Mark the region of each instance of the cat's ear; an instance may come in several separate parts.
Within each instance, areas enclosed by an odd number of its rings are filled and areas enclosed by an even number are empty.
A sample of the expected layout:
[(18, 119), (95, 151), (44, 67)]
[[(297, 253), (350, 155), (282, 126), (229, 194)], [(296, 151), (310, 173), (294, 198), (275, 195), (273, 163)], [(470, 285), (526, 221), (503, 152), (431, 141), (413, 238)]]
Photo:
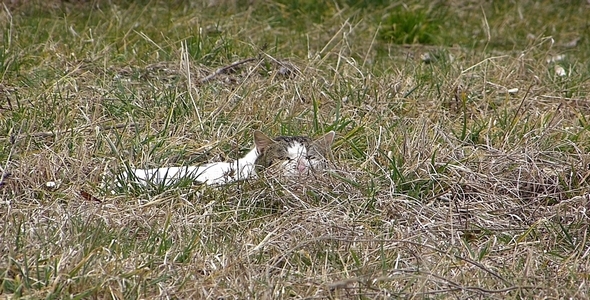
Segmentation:
[(329, 150), (334, 140), (335, 134), (335, 132), (334, 131), (330, 131), (321, 137), (313, 141), (313, 144), (316, 145), (322, 149), (327, 150)]
[(270, 138), (260, 131), (259, 130), (255, 130), (253, 134), (254, 136), (254, 142), (255, 146), (260, 153), (262, 153), (272, 144), (276, 142)]

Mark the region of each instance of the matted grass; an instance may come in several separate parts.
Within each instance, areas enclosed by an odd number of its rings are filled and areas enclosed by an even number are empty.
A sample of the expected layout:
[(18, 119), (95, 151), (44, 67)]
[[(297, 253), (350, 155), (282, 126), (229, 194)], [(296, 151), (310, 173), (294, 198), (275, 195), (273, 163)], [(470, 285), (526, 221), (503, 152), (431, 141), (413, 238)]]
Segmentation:
[[(309, 298), (359, 299), (378, 298), (588, 298), (590, 244), (588, 238), (590, 200), (589, 77), (588, 4), (584, 1), (567, 5), (550, 1), (493, 2), (480, 5), (470, 1), (390, 3), (363, 1), (335, 1), (328, 3), (309, 1), (108, 2), (7, 2), (0, 13), (0, 164), (4, 178), (0, 190), (0, 295), (10, 298), (176, 298), (180, 299)], [(189, 164), (235, 159), (250, 149), (255, 128), (271, 135), (319, 135), (333, 129), (339, 134), (333, 148), (333, 171), (311, 179), (288, 181), (265, 177), (214, 189), (183, 182), (171, 188), (130, 189), (113, 194), (101, 186), (103, 175), (110, 181), (126, 168)], [(235, 68), (223, 68), (241, 60)]]

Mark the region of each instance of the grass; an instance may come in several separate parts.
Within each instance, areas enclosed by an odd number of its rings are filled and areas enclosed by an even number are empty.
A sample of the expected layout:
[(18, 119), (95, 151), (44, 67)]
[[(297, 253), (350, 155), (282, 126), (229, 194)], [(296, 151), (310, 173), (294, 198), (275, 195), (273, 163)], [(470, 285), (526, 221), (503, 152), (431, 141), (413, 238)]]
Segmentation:
[[(492, 2), (479, 5), (468, 1), (398, 3), (358, 1), (234, 1), (138, 1), (9, 2), (0, 12), (0, 165), (7, 176), (0, 187), (0, 295), (9, 298), (198, 298), (324, 298), (340, 299), (395, 298), (587, 298), (589, 263), (588, 223), (590, 146), (588, 116), (590, 42), (585, 0), (565, 6), (553, 1)], [(189, 164), (235, 159), (250, 149), (255, 128), (271, 135), (319, 135), (333, 129), (339, 134), (333, 148), (335, 171), (310, 181), (285, 181), (267, 177), (213, 189), (182, 182), (170, 188), (131, 189), (110, 195), (99, 185), (105, 173), (110, 179), (126, 168)], [(219, 69), (249, 57), (253, 59), (204, 81)], [(566, 71), (565, 77), (556, 73), (558, 65)]]

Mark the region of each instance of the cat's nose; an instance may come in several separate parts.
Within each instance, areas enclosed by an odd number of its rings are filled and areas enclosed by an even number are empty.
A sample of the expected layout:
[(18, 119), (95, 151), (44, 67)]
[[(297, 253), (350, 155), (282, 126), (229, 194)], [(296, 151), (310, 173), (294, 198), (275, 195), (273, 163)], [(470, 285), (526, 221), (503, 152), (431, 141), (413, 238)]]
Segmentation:
[(307, 168), (307, 166), (304, 161), (300, 160), (299, 160), (297, 165), (297, 169), (299, 173), (302, 173), (306, 172)]

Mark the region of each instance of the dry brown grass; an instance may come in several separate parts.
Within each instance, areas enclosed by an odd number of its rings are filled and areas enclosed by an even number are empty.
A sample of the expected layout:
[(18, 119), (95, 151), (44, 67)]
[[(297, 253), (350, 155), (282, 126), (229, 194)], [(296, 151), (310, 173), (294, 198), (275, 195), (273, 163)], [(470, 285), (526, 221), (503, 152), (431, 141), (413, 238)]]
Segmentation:
[[(346, 7), (320, 25), (306, 27), (304, 34), (272, 22), (281, 16), (260, 17), (253, 10), (222, 12), (217, 6), (200, 12), (201, 6), (153, 4), (152, 10), (128, 3), (122, 6), (103, 4), (93, 12), (62, 16), (49, 8), (37, 22), (20, 10), (4, 12), (4, 25), (12, 18), (10, 46), (5, 48), (0, 103), (1, 165), (10, 175), (0, 188), (0, 275), (0, 295), (8, 297), (45, 298), (149, 298), (209, 299), (280, 298), (356, 299), (377, 298), (587, 298), (590, 249), (587, 236), (589, 203), (588, 70), (581, 61), (588, 56), (588, 40), (571, 50), (552, 45), (548, 38), (539, 38), (516, 50), (471, 48), (467, 46), (399, 46), (378, 41), (370, 9), (365, 18), (354, 18), (359, 12)], [(186, 184), (163, 190), (131, 190), (112, 195), (99, 188), (102, 176), (124, 170), (124, 164), (145, 167), (235, 159), (249, 149), (254, 128), (272, 134), (303, 134), (315, 136), (332, 129), (339, 133), (333, 149), (334, 170), (311, 179), (293, 181), (267, 177), (215, 189)], [(555, 76), (555, 63), (546, 59), (566, 52), (568, 76)], [(287, 7), (273, 2), (250, 4), (246, 7), (287, 11)], [(210, 79), (202, 80), (224, 66), (247, 58), (254, 58)], [(481, 9), (462, 2), (452, 4), (464, 14), (481, 13)], [(262, 45), (273, 39), (262, 30), (272, 23), (270, 32), (283, 39), (275, 47)], [(490, 17), (491, 29), (508, 35), (501, 21)], [(197, 43), (193, 27), (209, 28)], [(437, 58), (429, 64), (421, 61), (424, 52)]]

